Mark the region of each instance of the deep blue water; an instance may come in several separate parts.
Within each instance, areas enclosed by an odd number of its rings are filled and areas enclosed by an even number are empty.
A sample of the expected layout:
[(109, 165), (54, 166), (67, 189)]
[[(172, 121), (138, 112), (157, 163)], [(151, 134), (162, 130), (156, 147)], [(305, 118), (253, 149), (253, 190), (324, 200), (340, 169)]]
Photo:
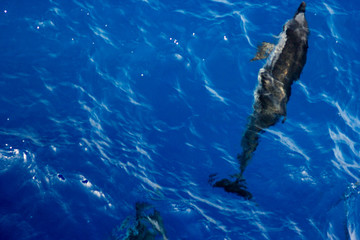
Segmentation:
[(209, 0), (199, 1), (125, 0), (119, 1), (51, 0), (38, 2), (30, 1), (5, 1), (0, 2), (0, 239), (109, 239), (111, 235), (124, 238), (134, 219), (136, 202), (146, 202), (160, 213), (167, 239), (360, 239), (360, 146), (359, 142), (360, 126), (360, 79), (359, 42), (360, 2), (335, 0), (307, 1), (306, 15), (311, 33), (306, 64), (299, 81), (293, 84), (291, 97), (287, 107), (287, 120), (266, 130), (252, 160), (244, 173), (248, 188), (254, 197), (251, 201), (210, 186), (208, 180), (210, 173), (225, 177), (238, 171), (237, 154), (241, 152), (240, 141), (252, 108), (258, 73), (265, 61), (250, 62), (256, 51), (256, 46), (263, 41), (275, 43), (284, 23), (293, 16), (301, 1), (257, 1)]

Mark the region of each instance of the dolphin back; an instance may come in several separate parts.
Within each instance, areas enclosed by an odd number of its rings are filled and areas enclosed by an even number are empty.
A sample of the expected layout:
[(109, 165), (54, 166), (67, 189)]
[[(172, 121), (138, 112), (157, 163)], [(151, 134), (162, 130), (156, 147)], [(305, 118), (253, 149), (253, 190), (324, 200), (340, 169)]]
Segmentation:
[(302, 2), (300, 5), (293, 18), (286, 22), (284, 26), (283, 31), (280, 35), (281, 37), (273, 52), (264, 68), (274, 79), (284, 84), (284, 89), (288, 91), (293, 81), (298, 79), (306, 62), (306, 58), (308, 46), (308, 37), (309, 33), (308, 24), (305, 15), (305, 2)]

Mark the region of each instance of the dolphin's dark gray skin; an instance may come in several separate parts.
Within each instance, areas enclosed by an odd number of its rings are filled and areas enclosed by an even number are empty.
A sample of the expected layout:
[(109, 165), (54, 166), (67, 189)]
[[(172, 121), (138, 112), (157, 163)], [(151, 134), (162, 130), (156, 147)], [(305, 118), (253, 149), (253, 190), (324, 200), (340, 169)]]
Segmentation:
[(225, 191), (235, 193), (248, 199), (252, 197), (244, 185), (245, 181), (242, 177), (244, 171), (258, 145), (259, 134), (269, 127), (274, 125), (283, 116), (283, 123), (286, 118), (286, 105), (289, 100), (291, 93), (291, 84), (299, 78), (306, 61), (306, 57), (308, 46), (308, 39), (309, 31), (307, 22), (305, 18), (305, 11), (306, 5), (303, 1), (300, 5), (293, 18), (286, 22), (283, 28), (279, 41), (272, 51), (265, 65), (260, 70), (258, 76), (259, 83), (255, 91), (254, 112), (250, 117), (245, 132), (241, 141), (241, 145), (243, 150), (242, 154), (238, 155), (238, 159), (240, 164), (240, 173), (233, 176), (234, 182), (224, 178), (212, 185), (215, 187), (223, 187)]
[(156, 210), (153, 206), (145, 202), (136, 202), (136, 212), (135, 216), (130, 216), (126, 218), (120, 226), (116, 226), (113, 230), (110, 239), (113, 240), (123, 239), (126, 240), (141, 240), (148, 239), (146, 240), (158, 239), (167, 240), (168, 238), (166, 236), (162, 216), (161, 218), (160, 212)]

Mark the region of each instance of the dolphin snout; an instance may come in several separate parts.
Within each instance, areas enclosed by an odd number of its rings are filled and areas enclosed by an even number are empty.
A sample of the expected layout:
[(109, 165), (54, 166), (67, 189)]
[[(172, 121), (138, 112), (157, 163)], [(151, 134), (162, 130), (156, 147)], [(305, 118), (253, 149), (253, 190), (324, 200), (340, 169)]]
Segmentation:
[(306, 6), (306, 5), (307, 4), (303, 1), (300, 5), (297, 11), (297, 13), (303, 12), (304, 14)]

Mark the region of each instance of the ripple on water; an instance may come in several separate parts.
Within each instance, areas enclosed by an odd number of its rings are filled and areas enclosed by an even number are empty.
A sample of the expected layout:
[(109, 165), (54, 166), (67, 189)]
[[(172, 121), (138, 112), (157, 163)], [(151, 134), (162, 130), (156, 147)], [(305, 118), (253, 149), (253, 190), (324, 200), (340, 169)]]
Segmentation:
[(244, 176), (255, 201), (247, 201), (210, 186), (207, 182), (209, 174), (217, 172), (225, 177), (238, 170), (237, 156), (247, 117), (251, 112), (258, 71), (264, 62), (249, 63), (258, 43), (265, 41), (274, 42), (285, 21), (292, 16), (298, 2), (271, 3), (225, 0), (195, 2), (151, 0), (137, 1), (97, 1), (74, 0), (70, 2), (51, 0), (40, 4), (5, 4), (0, 14), (3, 37), (0, 41), (3, 68), (0, 77), (0, 137), (0, 165), (1, 201), (0, 231), (10, 239), (45, 239), (55, 236), (64, 239), (101, 239), (134, 211), (135, 202), (147, 201), (155, 205), (163, 217), (166, 234), (170, 239), (280, 239), (343, 238), (345, 225), (350, 239), (359, 238), (359, 143), (360, 123), (358, 111), (359, 80), (358, 41), (359, 29), (348, 24), (359, 21), (356, 3), (328, 2), (308, 2), (306, 14), (311, 31), (307, 63), (299, 81), (294, 84), (288, 111), (288, 120), (267, 130)]

